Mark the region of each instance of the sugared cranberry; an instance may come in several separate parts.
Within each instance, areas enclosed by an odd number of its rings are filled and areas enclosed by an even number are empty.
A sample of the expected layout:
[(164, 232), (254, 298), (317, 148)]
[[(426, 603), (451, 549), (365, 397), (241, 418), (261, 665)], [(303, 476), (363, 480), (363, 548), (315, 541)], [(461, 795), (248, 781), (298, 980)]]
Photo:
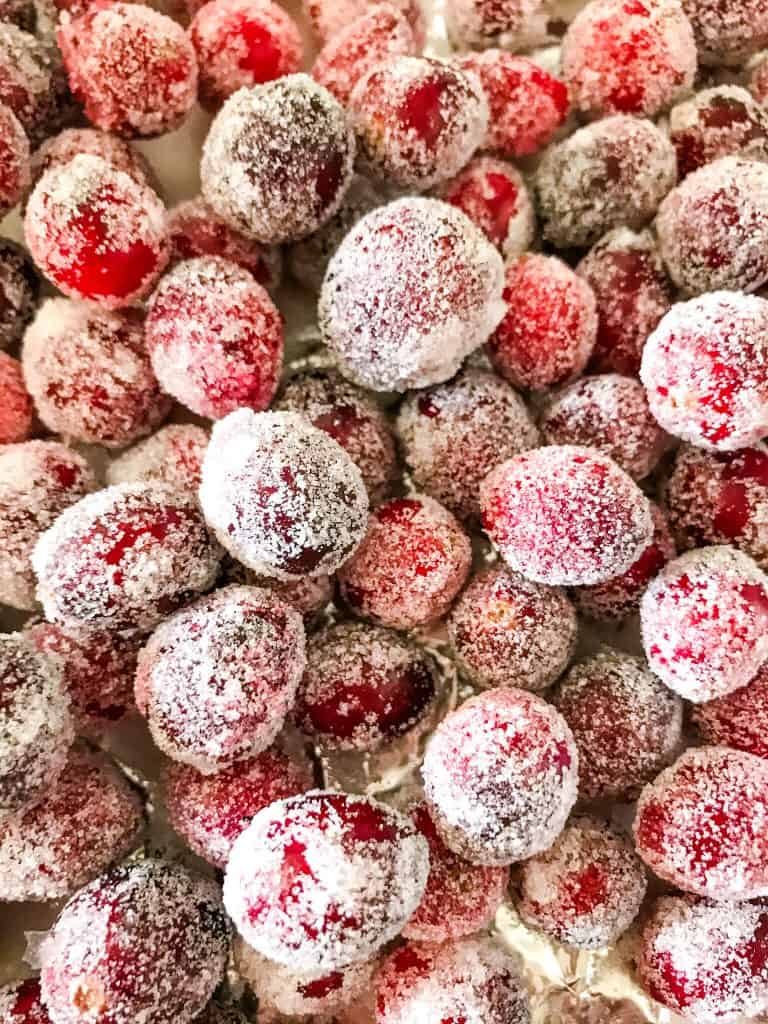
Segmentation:
[(382, 625), (397, 629), (408, 629), (435, 621), (446, 612), (466, 580), (471, 564), (471, 542), (452, 514), (435, 500), (425, 496), (394, 499), (379, 506), (371, 514), (365, 539), (353, 556), (338, 572), (342, 595), (356, 613)]
[(647, 884), (644, 866), (634, 852), (629, 838), (598, 819), (582, 815), (571, 821), (550, 849), (528, 860), (522, 866), (515, 886), (520, 891), (515, 905), (523, 921), (559, 942), (581, 949), (596, 949), (614, 944), (633, 922), (644, 899)]
[(64, 166), (77, 156), (83, 154), (97, 157), (131, 177), (139, 186), (155, 188), (155, 181), (153, 171), (143, 154), (128, 142), (106, 132), (91, 128), (69, 128), (46, 140), (34, 153), (32, 159), (32, 181), (33, 185), (51, 168)]
[(334, 594), (334, 577), (327, 574), (297, 577), (289, 580), (279, 580), (272, 577), (261, 576), (241, 566), (245, 577), (238, 581), (271, 590), (302, 615), (307, 626), (313, 624), (323, 610), (332, 602)]
[[(363, 16), (371, 5), (371, 0), (303, 0), (303, 6), (313, 28), (323, 44), (334, 38), (348, 26)], [(421, 0), (389, 0), (392, 6), (404, 14), (413, 32), (418, 46), (422, 47), (425, 40), (425, 30), (424, 15), (421, 5)]]
[(107, 482), (111, 484), (133, 483), (143, 481), (158, 481), (189, 492), (196, 492), (201, 482), (202, 461), (209, 441), (208, 434), (203, 428), (190, 424), (174, 424), (162, 428), (148, 438), (122, 454), (109, 465), (106, 472)]
[(126, 779), (104, 755), (73, 750), (56, 781), (47, 785), (40, 799), (31, 806), (4, 815), (0, 835), (0, 898), (4, 901), (48, 901), (60, 899), (79, 889), (111, 864), (128, 854), (139, 842), (144, 826), (143, 802)]
[(768, 815), (768, 765), (762, 758), (723, 747), (705, 747), (688, 750), (643, 791), (638, 805), (634, 828), (637, 851), (656, 875), (685, 891), (720, 900), (747, 899), (768, 895), (768, 839), (764, 824)]
[(749, 81), (749, 88), (751, 93), (760, 105), (765, 107), (768, 100), (768, 55), (759, 60), (752, 69)]
[(164, 207), (154, 192), (97, 156), (78, 155), (69, 163), (51, 168), (38, 182), (29, 200), (25, 220), (25, 238), (39, 269), (62, 291), (71, 297), (93, 300), (110, 309), (129, 305), (147, 292), (168, 261), (168, 245)]
[(428, 845), (406, 817), (373, 799), (318, 791), (272, 804), (258, 814), (235, 842), (228, 864), (224, 885), (225, 905), (241, 936), (261, 955), (296, 971), (331, 971), (368, 958), (401, 931), (423, 895), (428, 872)]
[(367, 214), (347, 235), (330, 263), (320, 297), (319, 320), (324, 340), (339, 359), (343, 373), (358, 383), (378, 391), (418, 388), (441, 382), (454, 375), (466, 356), (486, 341), (506, 310), (502, 301), (503, 265), (498, 253), (480, 231), (455, 207), (433, 199), (403, 198)]
[(52, 1018), (64, 1024), (131, 1024), (140, 1016), (147, 1024), (187, 1024), (205, 1008), (222, 976), (226, 965), (229, 937), (218, 888), (212, 881), (193, 875), (179, 866), (151, 858), (113, 869), (77, 893), (64, 907), (48, 937), (43, 951), (42, 992)]
[(4, 215), (15, 206), (30, 181), (30, 155), (29, 142), (23, 127), (11, 109), (0, 102), (0, 214)]
[(628, 570), (651, 541), (653, 528), (650, 504), (634, 482), (611, 459), (596, 450), (567, 445), (545, 447), (516, 456), (493, 470), (482, 484), (480, 491), (483, 526), (509, 566), (530, 579), (552, 585), (581, 585), (603, 582)]
[(125, 630), (148, 630), (190, 598), (212, 586), (222, 554), (207, 529), (194, 498), (166, 485), (151, 482), (114, 486), (87, 497), (67, 509), (37, 543), (32, 561), (39, 581), (38, 594), (49, 620), (65, 626)]
[(40, 283), (34, 265), (25, 251), (10, 239), (0, 238), (0, 349), (10, 348), (20, 338), (27, 324), (33, 317), (37, 301)]
[(447, 624), (451, 643), (459, 665), (475, 685), (485, 688), (501, 686), (536, 691), (544, 690), (562, 674), (574, 652), (577, 636), (577, 622), (574, 608), (562, 590), (531, 582), (503, 567), (494, 567), (476, 576), (464, 591), (451, 612)]
[(423, 191), (451, 178), (467, 163), (484, 138), (488, 122), (488, 104), (478, 80), (445, 63), (433, 59), (416, 57), (396, 57), (376, 67), (357, 84), (350, 97), (349, 108), (358, 143), (358, 158), (363, 168), (375, 178), (397, 187)]
[(50, 131), (56, 118), (61, 86), (58, 69), (48, 43), (4, 20), (0, 24), (0, 102), (12, 110), (33, 145), (40, 143)]
[(28, 439), (33, 429), (34, 408), (32, 400), (25, 385), (21, 364), (15, 359), (3, 352), (0, 352), (0, 445), (22, 442)]
[(314, 232), (336, 212), (351, 181), (355, 151), (354, 138), (343, 108), (328, 91), (305, 75), (297, 73), (254, 88), (241, 90), (230, 98), (214, 120), (205, 143), (200, 170), (204, 198), (218, 215), (228, 224), (260, 242), (271, 245), (297, 240)]
[(574, 739), (564, 719), (554, 708), (532, 693), (511, 689), (495, 689), (473, 698), (445, 718), (432, 736), (423, 764), (425, 793), (430, 812), (443, 841), (456, 853), (475, 863), (500, 867), (531, 856), (549, 847), (562, 830), (576, 799), (578, 782), (577, 755)]
[(283, 412), (257, 414), (243, 408), (215, 424), (204, 461), (200, 497), (206, 518), (229, 553), (259, 574), (283, 580), (332, 573), (351, 555), (363, 537), (367, 521), (368, 498), (360, 471), (340, 444), (299, 414)]
[(744, 63), (747, 58), (768, 46), (768, 12), (760, 0), (730, 0), (726, 5), (719, 0), (682, 0), (682, 6), (693, 27), (701, 62), (710, 65), (725, 65), (738, 66)]
[(583, 127), (561, 142), (555, 144), (546, 152), (536, 173), (535, 181), (544, 236), (558, 247), (593, 245), (607, 230), (621, 226), (637, 230), (651, 218), (677, 178), (675, 151), (668, 137), (649, 121), (617, 114)]
[(146, 324), (146, 340), (153, 368), (164, 390), (198, 415), (218, 419), (239, 408), (266, 409), (274, 396), (282, 366), (283, 346), (283, 328), (280, 314), (267, 293), (248, 271), (235, 264), (217, 257), (203, 257), (179, 263), (164, 276), (151, 298)]
[(768, 667), (764, 666), (747, 685), (727, 695), (695, 706), (692, 712), (692, 719), (707, 744), (726, 746), (768, 759)]
[(161, 135), (178, 127), (191, 110), (197, 92), (197, 63), (193, 46), (184, 30), (170, 18), (142, 4), (94, 0), (83, 15), (73, 18), (63, 14), (57, 35), (73, 94), (84, 106), (87, 117), (97, 127), (124, 137)]
[(536, 46), (548, 39), (551, 7), (547, 0), (445, 0), (445, 14), (449, 36), (456, 47), (483, 50), (490, 46), (499, 46), (512, 52)]
[(0, 986), (0, 1019), (5, 1024), (50, 1024), (50, 1019), (42, 1000), (39, 979), (31, 978), (24, 981), (16, 982), (9, 985)]
[(672, 305), (673, 291), (665, 271), (653, 237), (649, 231), (634, 232), (627, 228), (617, 228), (604, 236), (577, 265), (576, 270), (591, 286), (597, 302), (598, 330), (590, 365), (596, 372), (614, 372), (630, 375), (639, 374), (642, 351), (648, 336)]
[(248, 1024), (249, 1019), (237, 1005), (229, 1003), (223, 1003), (213, 998), (207, 1005), (203, 1012), (195, 1018), (194, 1024)]
[(732, 85), (720, 85), (697, 93), (693, 98), (674, 107), (670, 114), (670, 135), (677, 153), (678, 171), (681, 178), (720, 157), (734, 155), (756, 160), (768, 160), (768, 115), (743, 87)]

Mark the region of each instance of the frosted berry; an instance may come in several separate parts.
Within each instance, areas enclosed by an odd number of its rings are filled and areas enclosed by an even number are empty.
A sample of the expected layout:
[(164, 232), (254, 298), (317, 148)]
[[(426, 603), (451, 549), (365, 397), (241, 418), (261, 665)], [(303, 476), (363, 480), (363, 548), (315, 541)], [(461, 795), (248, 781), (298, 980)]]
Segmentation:
[(146, 324), (146, 339), (152, 366), (164, 390), (198, 415), (218, 419), (239, 408), (266, 409), (274, 396), (282, 366), (283, 346), (283, 328), (280, 314), (264, 288), (242, 267), (217, 257), (203, 257), (179, 263), (165, 275), (151, 297)]
[(214, 120), (204, 146), (200, 172), (204, 199), (223, 220), (248, 236), (269, 245), (298, 240), (314, 232), (336, 212), (351, 181), (355, 150), (354, 137), (343, 108), (327, 90), (302, 73), (249, 89), (245, 89), (230, 97)]
[(334, 595), (334, 577), (326, 574), (296, 577), (289, 580), (279, 580), (272, 577), (264, 577), (245, 569), (245, 582), (253, 585), (271, 590), (302, 615), (307, 626), (313, 624), (327, 606), (332, 602)]
[(141, 152), (126, 141), (104, 131), (92, 128), (69, 128), (48, 139), (36, 149), (32, 157), (32, 180), (33, 186), (51, 168), (64, 166), (79, 155), (84, 154), (100, 158), (117, 170), (121, 171), (129, 176), (140, 186), (155, 188), (154, 174), (148, 162)]
[(366, 959), (399, 933), (422, 897), (428, 873), (428, 845), (406, 817), (371, 798), (317, 791), (274, 803), (258, 814), (235, 842), (224, 881), (225, 906), (242, 938), (263, 956), (297, 972), (332, 971)]
[(478, 80), (443, 62), (428, 58), (403, 56), (394, 58), (374, 68), (353, 90), (349, 103), (350, 118), (358, 141), (358, 159), (362, 169), (372, 177), (399, 188), (423, 191), (449, 179), (461, 170), (484, 140), (488, 119), (488, 104)]
[(56, 119), (61, 88), (60, 74), (51, 51), (50, 45), (3, 19), (0, 25), (0, 102), (12, 110), (33, 145), (43, 141)]
[(578, 781), (576, 745), (565, 721), (556, 710), (536, 695), (513, 689), (495, 689), (473, 698), (442, 720), (429, 743), (422, 768), (427, 804), (441, 838), (454, 852), (477, 864), (500, 867), (529, 857), (548, 848), (559, 835), (576, 800)]
[(768, 97), (768, 55), (757, 61), (752, 70), (749, 80), (749, 88), (751, 93), (757, 101), (765, 108)]
[(719, 900), (748, 899), (766, 895), (768, 891), (768, 842), (764, 825), (768, 811), (768, 766), (762, 758), (723, 747), (704, 747), (688, 750), (643, 791), (638, 805), (634, 828), (637, 852), (656, 875), (685, 891)]
[(682, 0), (682, 6), (692, 24), (701, 62), (708, 65), (721, 65), (738, 66), (744, 63), (747, 58), (768, 46), (768, 12), (759, 0), (734, 0), (725, 5), (716, 0)]
[(130, 305), (149, 290), (167, 262), (168, 246), (164, 207), (154, 192), (97, 156), (78, 155), (69, 163), (51, 168), (38, 182), (28, 202), (25, 220), (25, 239), (40, 270), (63, 292), (70, 297), (92, 300), (109, 309)]
[(670, 113), (670, 136), (677, 152), (678, 170), (680, 178), (723, 156), (736, 155), (755, 160), (768, 160), (768, 115), (743, 87), (732, 85), (721, 85), (698, 92), (693, 98), (675, 106)]
[(163, 484), (148, 482), (110, 487), (81, 500), (64, 512), (38, 542), (32, 559), (39, 583), (38, 596), (50, 621), (66, 626), (124, 630), (147, 630), (198, 593), (210, 588), (217, 574), (221, 551), (210, 536), (194, 498)]
[(15, 982), (0, 987), (0, 1019), (6, 1024), (50, 1024), (50, 1019), (42, 1001), (39, 978), (30, 978), (23, 981)]
[[(363, 16), (371, 5), (370, 0), (303, 0), (303, 7), (319, 39), (324, 43), (332, 39), (352, 23)], [(421, 0), (389, 0), (392, 6), (403, 13), (411, 27), (419, 48), (425, 44), (425, 26)]]
[(574, 608), (563, 591), (531, 582), (503, 567), (494, 567), (476, 576), (464, 590), (451, 612), (447, 624), (452, 647), (460, 667), (477, 687), (515, 687), (536, 692), (544, 690), (562, 674), (574, 653), (577, 636), (577, 622)]
[(597, 949), (614, 944), (630, 926), (637, 915), (644, 898), (647, 884), (644, 866), (634, 852), (629, 838), (598, 819), (581, 815), (570, 822), (550, 849), (526, 861), (522, 866), (516, 884), (519, 894), (515, 906), (523, 921), (559, 942), (581, 949)]
[(258, 574), (284, 580), (332, 573), (349, 558), (363, 537), (367, 521), (368, 499), (361, 473), (342, 446), (299, 414), (282, 412), (257, 414), (243, 408), (215, 424), (204, 461), (200, 497), (206, 518), (229, 553)]
[(15, 206), (30, 181), (30, 155), (29, 142), (23, 127), (10, 107), (0, 103), (0, 214), (4, 215)]
[(9, 239), (0, 237), (0, 349), (6, 349), (16, 343), (34, 314), (39, 291), (39, 280), (34, 265), (24, 249)]
[(21, 364), (15, 359), (3, 352), (0, 352), (0, 445), (22, 442), (28, 439), (33, 429), (34, 408), (32, 400), (25, 385)]
[(502, 258), (480, 231), (457, 208), (433, 199), (403, 198), (367, 214), (347, 235), (330, 263), (320, 296), (319, 321), (324, 341), (340, 361), (341, 372), (356, 382), (377, 391), (417, 388), (443, 382), (455, 374), (466, 356), (486, 341), (504, 314)]
[(108, 484), (132, 483), (142, 481), (156, 481), (168, 484), (178, 489), (196, 493), (201, 481), (202, 462), (209, 440), (208, 434), (203, 428), (190, 424), (173, 424), (160, 429), (150, 437), (124, 452), (107, 467), (106, 476)]
[(483, 50), (490, 46), (499, 46), (507, 50), (515, 51), (543, 43), (549, 35), (549, 23), (552, 17), (552, 5), (546, 0), (445, 0), (445, 14), (449, 36), (456, 46)]
[(653, 527), (650, 504), (634, 482), (610, 458), (593, 449), (567, 445), (546, 447), (519, 455), (498, 466), (484, 481), (480, 491), (483, 526), (509, 567), (536, 581), (553, 585), (580, 585), (598, 583), (621, 574), (631, 567), (652, 539)]
[(747, 685), (729, 694), (695, 706), (692, 711), (692, 718), (700, 734), (707, 744), (725, 746), (768, 759), (768, 667), (763, 667)]
[(338, 572), (343, 597), (356, 614), (395, 629), (409, 629), (438, 620), (445, 614), (467, 578), (471, 564), (471, 545), (468, 537), (450, 512), (433, 499), (425, 496), (392, 499), (371, 512), (366, 537), (356, 552)]

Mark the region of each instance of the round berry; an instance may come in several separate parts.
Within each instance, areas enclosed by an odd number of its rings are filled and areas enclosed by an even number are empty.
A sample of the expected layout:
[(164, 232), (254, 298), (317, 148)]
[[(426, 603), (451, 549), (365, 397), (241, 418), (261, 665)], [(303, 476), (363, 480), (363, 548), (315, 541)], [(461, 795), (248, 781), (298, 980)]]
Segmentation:
[(544, 690), (562, 674), (574, 653), (578, 630), (575, 610), (563, 591), (531, 582), (503, 567), (494, 567), (476, 576), (464, 590), (449, 616), (447, 624), (451, 644), (459, 666), (475, 685), (482, 688), (513, 687), (536, 692)]
[[(348, 26), (366, 14), (371, 5), (371, 0), (303, 0), (303, 7), (314, 30), (321, 41), (325, 43), (334, 38)], [(413, 32), (417, 45), (423, 47), (425, 40), (424, 14), (422, 10), (421, 0), (389, 0), (392, 6), (404, 14)]]
[(6, 1024), (50, 1024), (50, 1019), (42, 1000), (39, 979), (30, 978), (23, 981), (15, 982), (8, 985), (0, 986), (0, 1019)]
[(241, 562), (259, 574), (284, 580), (332, 573), (349, 558), (364, 536), (367, 520), (368, 498), (360, 471), (342, 446), (299, 414), (283, 412), (257, 414), (242, 408), (215, 424), (204, 461), (200, 497), (206, 518), (226, 549)]
[(86, 115), (95, 127), (129, 138), (135, 136), (150, 137), (166, 133), (180, 126), (190, 112), (196, 98), (198, 74), (194, 48), (184, 30), (169, 17), (144, 5), (108, 0), (93, 0), (81, 16), (73, 18), (65, 14), (61, 19), (57, 37), (73, 94), (84, 106)]
[(107, 483), (111, 485), (147, 481), (157, 481), (181, 490), (196, 493), (200, 485), (203, 459), (209, 440), (208, 434), (203, 428), (190, 424), (174, 424), (162, 428), (146, 439), (123, 453), (108, 466), (106, 472)]
[(49, 133), (57, 115), (61, 88), (59, 69), (52, 53), (50, 44), (4, 20), (0, 24), (0, 102), (10, 108), (20, 123), (33, 145), (40, 143)]
[(370, 798), (318, 791), (274, 803), (258, 814), (235, 842), (224, 881), (224, 897), (227, 910), (244, 940), (263, 956), (297, 972), (330, 971), (370, 958), (378, 949), (397, 935), (423, 896), (428, 872), (428, 845), (405, 816)]
[(456, 47), (483, 50), (490, 46), (499, 46), (512, 52), (537, 45), (547, 40), (551, 12), (548, 0), (445, 0), (445, 14), (449, 37)]
[(213, 122), (204, 146), (200, 171), (204, 199), (225, 222), (265, 245), (298, 240), (314, 232), (336, 212), (351, 181), (355, 151), (354, 136), (343, 109), (329, 92), (302, 73), (249, 89), (244, 89), (230, 97)]
[(706, 744), (725, 746), (768, 759), (768, 667), (764, 666), (746, 686), (726, 695), (696, 706), (692, 710), (692, 719)]
[(23, 127), (11, 109), (0, 102), (0, 215), (4, 215), (16, 205), (31, 179), (30, 172), (30, 154), (29, 141)]
[(748, 84), (751, 93), (760, 105), (765, 107), (768, 99), (768, 55), (757, 61), (752, 69)]
[(32, 181), (35, 186), (44, 173), (53, 168), (63, 167), (79, 155), (84, 154), (100, 158), (115, 169), (127, 174), (141, 187), (155, 188), (154, 174), (147, 160), (140, 151), (126, 141), (106, 132), (91, 128), (69, 128), (48, 139), (35, 150), (32, 159)]
[(203, 257), (179, 263), (163, 277), (151, 298), (146, 324), (146, 340), (153, 368), (164, 390), (198, 415), (218, 419), (239, 408), (245, 407), (261, 411), (268, 406), (275, 394), (282, 365), (283, 347), (283, 329), (281, 316), (268, 294), (249, 272), (238, 265), (217, 257)]
[(33, 430), (34, 412), (33, 402), (26, 388), (20, 362), (5, 353), (0, 351), (0, 445), (22, 442), (28, 439)]
[(453, 515), (433, 499), (425, 496), (392, 499), (372, 511), (365, 539), (355, 553), (338, 572), (343, 597), (354, 612), (381, 625), (397, 629), (409, 629), (438, 620), (445, 614), (467, 578), (471, 565), (471, 542)]
[(39, 581), (38, 593), (48, 619), (62, 626), (117, 630), (148, 630), (196, 594), (210, 588), (216, 577), (222, 553), (211, 537), (194, 498), (163, 484), (151, 482), (114, 486), (87, 497), (68, 508), (37, 542), (32, 562)]
[(34, 265), (24, 249), (9, 239), (0, 237), (0, 350), (11, 347), (20, 339), (26, 326), (33, 317), (37, 303), (40, 284)]
[(754, 160), (768, 161), (768, 115), (743, 87), (732, 85), (721, 85), (698, 92), (693, 98), (675, 106), (670, 113), (670, 136), (677, 152), (678, 171), (680, 178), (723, 156), (735, 155)]
[(768, 12), (760, 0), (730, 0), (726, 5), (717, 0), (682, 0), (682, 6), (692, 25), (701, 63), (708, 65), (725, 65), (738, 66), (744, 63), (747, 58), (768, 46)]
[(552, 585), (578, 585), (598, 583), (613, 578), (630, 568), (652, 539), (653, 525), (649, 501), (627, 474), (607, 456), (593, 449), (567, 445), (546, 447), (519, 455), (498, 466), (484, 481), (480, 491), (483, 526), (509, 566), (531, 580)]
[(578, 129), (569, 138), (550, 146), (536, 171), (535, 184), (545, 238), (560, 248), (591, 245), (610, 229), (622, 226), (637, 230), (651, 218), (677, 179), (675, 150), (668, 137), (649, 121), (624, 115), (615, 115)]
[(149, 290), (167, 262), (168, 246), (164, 207), (153, 191), (98, 157), (78, 154), (70, 163), (53, 167), (41, 177), (29, 199), (25, 219), (25, 237), (35, 262), (52, 283), (70, 297), (92, 300), (109, 309), (130, 305)]
[(768, 894), (768, 840), (764, 826), (768, 810), (768, 765), (762, 758), (723, 747), (705, 747), (688, 750), (643, 791), (637, 809), (634, 830), (637, 852), (656, 875), (685, 891), (719, 900), (750, 899)]
[(439, 200), (408, 197), (388, 204), (364, 216), (345, 238), (330, 263), (320, 296), (319, 321), (324, 341), (339, 360), (342, 373), (359, 384), (377, 391), (416, 389), (447, 380), (456, 373), (465, 357), (486, 341), (504, 314), (502, 258), (480, 231), (456, 208)]
[(297, 577), (289, 580), (282, 580), (261, 576), (245, 568), (244, 573), (244, 582), (259, 587), (271, 590), (302, 615), (307, 626), (313, 624), (323, 610), (332, 602), (334, 594), (334, 578), (327, 574)]

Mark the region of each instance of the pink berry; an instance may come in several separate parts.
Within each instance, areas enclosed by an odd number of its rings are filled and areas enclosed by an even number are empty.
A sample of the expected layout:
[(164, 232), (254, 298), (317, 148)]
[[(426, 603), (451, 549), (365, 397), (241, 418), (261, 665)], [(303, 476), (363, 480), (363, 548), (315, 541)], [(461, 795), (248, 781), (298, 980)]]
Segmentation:
[(571, 821), (550, 849), (528, 860), (522, 865), (516, 885), (519, 891), (516, 908), (524, 923), (541, 931), (558, 942), (581, 949), (597, 949), (614, 944), (628, 929), (638, 914), (645, 895), (647, 884), (644, 866), (634, 852), (629, 838), (596, 818), (581, 815)]
[(106, 132), (91, 128), (69, 128), (48, 139), (35, 150), (32, 159), (32, 184), (36, 185), (42, 175), (52, 168), (62, 167), (70, 163), (76, 156), (84, 154), (100, 158), (115, 169), (127, 174), (141, 187), (155, 188), (154, 174), (148, 162), (141, 152), (126, 141)]
[(62, 16), (57, 35), (72, 92), (84, 105), (86, 115), (96, 127), (127, 137), (160, 135), (179, 127), (191, 110), (197, 92), (197, 64), (192, 44), (183, 29), (170, 18), (142, 4), (94, 0), (80, 17)]
[(39, 979), (31, 978), (0, 987), (0, 1019), (5, 1024), (50, 1024), (50, 1019), (42, 1001)]
[(458, 664), (475, 685), (482, 688), (515, 687), (536, 692), (544, 690), (562, 674), (574, 653), (577, 636), (577, 623), (575, 610), (563, 591), (531, 582), (503, 567), (494, 567), (474, 577), (454, 606), (447, 621), (448, 632)]
[(52, 55), (50, 44), (4, 20), (0, 25), (0, 102), (12, 110), (33, 145), (40, 143), (50, 131), (58, 112), (57, 108), (60, 101), (61, 84), (59, 70)]
[[(303, 6), (314, 30), (322, 42), (326, 43), (340, 33), (349, 25), (363, 16), (373, 4), (370, 0), (303, 0)], [(422, 48), (425, 38), (424, 15), (421, 6), (421, 0), (390, 0), (391, 5), (404, 14), (414, 34), (418, 46)]]
[(212, 775), (204, 775), (191, 766), (171, 761), (163, 772), (163, 795), (170, 824), (195, 853), (222, 870), (226, 865), (235, 841), (257, 813), (276, 801), (283, 800), (312, 788), (312, 778), (308, 768), (295, 762), (275, 748), (269, 748), (251, 759), (238, 761), (232, 768), (224, 768)]
[(79, 889), (112, 863), (127, 855), (139, 843), (144, 827), (143, 802), (128, 781), (104, 755), (73, 750), (57, 780), (47, 786), (40, 800), (31, 806), (4, 815), (0, 844), (0, 899), (7, 901), (48, 901), (60, 899)]
[(696, 706), (692, 710), (692, 719), (706, 744), (725, 746), (768, 759), (768, 670), (764, 666), (747, 685), (731, 693)]
[(273, 577), (260, 576), (246, 569), (244, 583), (271, 590), (302, 615), (307, 626), (313, 624), (327, 606), (332, 602), (334, 595), (334, 578), (327, 574), (297, 577), (290, 580), (278, 580)]
[(489, 342), (489, 353), (495, 369), (518, 388), (539, 389), (572, 380), (583, 371), (591, 355), (597, 332), (596, 300), (590, 286), (557, 257), (531, 253), (507, 264), (503, 297), (507, 305), (507, 312)]
[(79, 455), (56, 441), (29, 441), (3, 447), (0, 451), (0, 598), (4, 603), (23, 610), (35, 608), (35, 578), (31, 562), (32, 552), (40, 536), (51, 527), (61, 513), (96, 488), (96, 480), (88, 463)]
[(363, 538), (367, 521), (368, 499), (361, 473), (345, 450), (325, 432), (311, 425), (304, 416), (283, 412), (257, 414), (242, 408), (215, 424), (203, 464), (200, 498), (207, 520), (228, 552), (258, 574), (282, 580), (332, 573), (348, 559)]
[(205, 143), (200, 168), (203, 196), (214, 212), (232, 227), (262, 243), (271, 245), (298, 240), (318, 230), (338, 209), (351, 180), (355, 151), (354, 136), (343, 109), (329, 92), (302, 73), (249, 89), (245, 89), (230, 97), (214, 120)]
[(282, 365), (283, 347), (283, 328), (281, 316), (268, 294), (246, 269), (217, 257), (203, 257), (179, 263), (163, 277), (150, 300), (146, 326), (147, 345), (153, 368), (164, 390), (198, 415), (218, 419), (239, 408), (246, 407), (260, 411), (267, 408), (275, 394)]
[(303, 54), (303, 45), (296, 23), (282, 8), (270, 0), (209, 0), (196, 13), (188, 30), (199, 67), (199, 97), (203, 106), (215, 111), (231, 95), (239, 89), (265, 83), (299, 71)]
[(109, 309), (130, 305), (149, 290), (167, 262), (168, 246), (164, 207), (154, 192), (97, 156), (78, 155), (70, 163), (53, 167), (41, 177), (29, 199), (25, 220), (25, 237), (32, 255), (42, 272), (69, 297), (92, 300)]
[(483, 141), (488, 123), (488, 105), (478, 80), (445, 63), (429, 58), (401, 56), (393, 58), (373, 69), (353, 90), (349, 103), (350, 118), (357, 137), (359, 164), (370, 176), (399, 188), (423, 191), (449, 179), (462, 169)]
[(768, 160), (768, 115), (743, 87), (732, 85), (720, 85), (697, 93), (693, 98), (675, 106), (670, 113), (670, 136), (677, 152), (678, 170), (680, 178), (723, 156), (735, 155), (754, 160)]
[(140, 1018), (149, 1024), (187, 1024), (202, 1011), (222, 978), (226, 964), (229, 941), (228, 929), (217, 884), (170, 863), (148, 858), (113, 869), (73, 896), (60, 914), (43, 948), (42, 992), (51, 1017), (62, 1024), (128, 1024)]
[(163, 484), (149, 482), (114, 486), (85, 498), (68, 508), (38, 541), (32, 561), (39, 581), (38, 594), (48, 620), (67, 627), (147, 631), (188, 600), (213, 585), (222, 553), (211, 537), (194, 498)]
[(648, 337), (672, 304), (673, 290), (665, 271), (653, 237), (649, 231), (634, 232), (627, 228), (617, 228), (607, 233), (577, 265), (576, 272), (591, 285), (597, 304), (598, 328), (590, 366), (596, 372), (613, 372), (635, 376), (639, 373), (642, 351)]
[(435, 621), (445, 614), (466, 580), (471, 564), (471, 542), (452, 514), (432, 498), (421, 496), (393, 499), (379, 506), (371, 514), (367, 533), (361, 545), (338, 573), (342, 595), (354, 612), (381, 625), (396, 629), (409, 629)]
[(263, 956), (297, 972), (332, 971), (369, 958), (399, 933), (422, 897), (428, 873), (428, 846), (407, 818), (376, 800), (339, 793), (317, 791), (274, 803), (258, 814), (236, 841), (229, 860), (224, 883), (225, 905), (242, 938)]
[(5, 349), (15, 344), (23, 333), (25, 327), (33, 317), (37, 302), (40, 284), (34, 265), (24, 249), (9, 239), (0, 237), (0, 349)]
[(24, 190), (30, 183), (30, 154), (29, 141), (23, 127), (10, 107), (0, 103), (0, 214), (4, 215), (17, 204)]
[(498, 46), (511, 51), (526, 49), (544, 42), (549, 37), (550, 5), (546, 0), (446, 0), (445, 13), (449, 36), (456, 47), (483, 50), (490, 46)]
[(422, 768), (427, 804), (440, 836), (449, 848), (472, 862), (488, 866), (502, 866), (525, 859), (548, 848), (559, 835), (576, 800), (578, 781), (576, 745), (565, 721), (557, 711), (538, 696), (519, 690), (507, 688), (492, 690), (471, 699), (441, 721), (429, 744)]
[(486, 341), (505, 311), (502, 300), (503, 266), (500, 256), (487, 239), (457, 208), (436, 200), (410, 197), (394, 201), (367, 214), (347, 235), (331, 261), (320, 296), (319, 321), (324, 341), (336, 356), (343, 374), (363, 386), (380, 391), (418, 388), (445, 381), (455, 374), (466, 356)]
[(682, 6), (692, 25), (698, 48), (700, 61), (707, 65), (742, 65), (747, 58), (768, 46), (768, 12), (760, 0), (730, 0), (726, 6), (715, 0), (682, 0)]
[(0, 352), (0, 445), (4, 445), (26, 441), (33, 431), (34, 409), (32, 400), (26, 388), (20, 362), (3, 352)]
[(155, 481), (168, 484), (178, 489), (196, 493), (201, 481), (202, 463), (209, 439), (208, 434), (203, 428), (190, 424), (173, 424), (162, 428), (148, 438), (121, 454), (107, 467), (106, 476), (109, 485), (145, 481)]
[(768, 100), (768, 57), (764, 57), (755, 64), (752, 70), (749, 81), (749, 90), (760, 105), (765, 107)]
[(483, 526), (509, 567), (532, 580), (551, 585), (579, 585), (599, 583), (623, 573), (631, 567), (652, 539), (653, 527), (650, 504), (634, 482), (611, 459), (596, 450), (567, 445), (542, 448), (516, 456), (496, 468), (484, 481), (480, 491)]

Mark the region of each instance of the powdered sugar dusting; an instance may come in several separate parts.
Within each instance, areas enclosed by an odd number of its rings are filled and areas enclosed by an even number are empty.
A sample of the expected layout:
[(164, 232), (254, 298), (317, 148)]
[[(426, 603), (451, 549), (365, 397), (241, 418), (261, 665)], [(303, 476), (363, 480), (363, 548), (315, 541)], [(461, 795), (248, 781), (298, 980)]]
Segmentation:
[(162, 428), (113, 460), (107, 468), (106, 477), (109, 485), (145, 481), (157, 481), (196, 494), (201, 480), (202, 462), (209, 440), (208, 431), (192, 424), (174, 424)]
[(489, 46), (498, 46), (513, 52), (543, 44), (549, 39), (548, 27), (553, 12), (550, 0), (445, 0), (445, 13), (449, 37), (458, 48), (468, 47), (482, 50)]
[(717, 158), (729, 155), (739, 155), (746, 159), (768, 161), (768, 115), (745, 88), (726, 84), (699, 91), (693, 98), (674, 107), (670, 113), (670, 136), (676, 148), (680, 178)]
[(693, 26), (701, 62), (708, 65), (741, 65), (751, 55), (768, 46), (768, 12), (760, 0), (738, 0), (724, 5), (715, 0), (682, 0), (682, 5)]

